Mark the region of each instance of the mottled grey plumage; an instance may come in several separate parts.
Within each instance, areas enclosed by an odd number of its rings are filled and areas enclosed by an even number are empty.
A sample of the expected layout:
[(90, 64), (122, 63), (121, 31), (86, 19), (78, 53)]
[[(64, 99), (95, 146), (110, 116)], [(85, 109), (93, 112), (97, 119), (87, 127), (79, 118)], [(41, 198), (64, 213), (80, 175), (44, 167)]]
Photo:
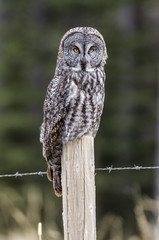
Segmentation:
[(57, 196), (61, 196), (62, 192), (61, 181), (61, 159), (63, 144), (81, 137), (86, 134), (95, 137), (98, 129), (103, 108), (105, 92), (104, 87), (105, 80), (104, 65), (106, 63), (107, 53), (105, 43), (103, 37), (96, 29), (88, 27), (78, 27), (69, 30), (63, 37), (60, 44), (55, 74), (53, 79), (49, 84), (44, 104), (44, 117), (41, 129), (40, 141), (43, 143), (43, 155), (46, 159), (48, 164), (48, 177), (53, 183), (55, 192)]

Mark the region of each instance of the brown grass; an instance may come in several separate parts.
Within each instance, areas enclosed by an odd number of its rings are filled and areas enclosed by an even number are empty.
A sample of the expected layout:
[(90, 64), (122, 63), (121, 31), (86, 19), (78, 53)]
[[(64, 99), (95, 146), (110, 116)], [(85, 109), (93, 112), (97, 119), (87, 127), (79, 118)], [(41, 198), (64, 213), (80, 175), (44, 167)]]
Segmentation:
[[(44, 202), (43, 196), (40, 190), (32, 186), (27, 189), (23, 195), (21, 195), (15, 190), (8, 188), (5, 194), (1, 190), (0, 199), (0, 216), (1, 214), (0, 223), (0, 240), (62, 240), (63, 238), (61, 230), (57, 224), (56, 218), (57, 218), (56, 212), (57, 208), (55, 203), (53, 199), (47, 199), (46, 198)], [(151, 199), (149, 197), (140, 195), (140, 192), (135, 189), (132, 193), (132, 197), (135, 203), (134, 212), (136, 220), (136, 224), (138, 229), (138, 235), (131, 235), (130, 233), (126, 240), (158, 240), (159, 232), (159, 222), (153, 223), (146, 213), (150, 213), (152, 217), (156, 212), (156, 217), (159, 211), (159, 201)], [(123, 240), (125, 235), (124, 222), (121, 216), (119, 216), (109, 213), (107, 213), (98, 225), (97, 234), (98, 232), (98, 240)], [(41, 220), (43, 214), (44, 219), (43, 224), (43, 233), (41, 239), (38, 236), (38, 224)]]

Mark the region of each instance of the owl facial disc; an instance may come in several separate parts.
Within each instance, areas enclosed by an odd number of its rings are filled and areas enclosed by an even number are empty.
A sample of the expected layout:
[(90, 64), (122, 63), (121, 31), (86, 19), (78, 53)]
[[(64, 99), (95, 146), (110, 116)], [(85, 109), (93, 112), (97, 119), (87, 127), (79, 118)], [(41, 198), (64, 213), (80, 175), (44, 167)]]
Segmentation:
[(78, 71), (84, 71), (89, 72), (93, 71), (98, 67), (101, 62), (103, 58), (104, 53), (104, 49), (102, 40), (100, 38), (93, 34), (89, 34), (81, 33), (78, 32), (68, 36), (64, 41), (63, 45), (63, 49), (64, 59), (67, 65), (73, 69), (71, 70)]

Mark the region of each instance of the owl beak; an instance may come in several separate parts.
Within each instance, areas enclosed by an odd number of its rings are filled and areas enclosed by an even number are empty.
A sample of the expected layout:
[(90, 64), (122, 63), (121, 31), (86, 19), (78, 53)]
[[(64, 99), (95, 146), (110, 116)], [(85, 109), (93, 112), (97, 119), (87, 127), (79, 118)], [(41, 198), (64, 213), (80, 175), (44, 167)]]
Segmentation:
[(85, 58), (83, 58), (81, 62), (81, 66), (82, 70), (85, 70), (86, 64)]

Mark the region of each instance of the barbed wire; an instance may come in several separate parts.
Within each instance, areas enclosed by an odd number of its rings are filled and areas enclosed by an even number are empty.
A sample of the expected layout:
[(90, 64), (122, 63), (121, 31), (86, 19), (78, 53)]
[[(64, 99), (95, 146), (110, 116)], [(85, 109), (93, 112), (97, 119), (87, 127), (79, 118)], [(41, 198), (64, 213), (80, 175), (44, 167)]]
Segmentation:
[(99, 171), (108, 171), (110, 174), (112, 171), (116, 171), (131, 170), (150, 170), (159, 169), (159, 166), (146, 166), (148, 167), (138, 166), (134, 165), (134, 167), (113, 167), (113, 166), (102, 168), (97, 168), (94, 170)]
[[(159, 166), (146, 166), (148, 167), (138, 166), (134, 165), (133, 167), (113, 167), (113, 166), (102, 168), (97, 168), (94, 170), (99, 171), (108, 171), (110, 173), (113, 171), (118, 171), (135, 170), (152, 170), (159, 169)], [(0, 178), (11, 177), (16, 177), (14, 178), (19, 177), (28, 176), (37, 175), (42, 176), (47, 174), (47, 172), (45, 172), (39, 171), (39, 172), (23, 173), (16, 172), (15, 174), (4, 174), (0, 175)]]
[(45, 172), (39, 171), (39, 172), (25, 173), (21, 173), (17, 172), (14, 174), (6, 174), (0, 175), (0, 178), (9, 177), (19, 177), (28, 176), (37, 175), (42, 176), (47, 174), (47, 172)]

